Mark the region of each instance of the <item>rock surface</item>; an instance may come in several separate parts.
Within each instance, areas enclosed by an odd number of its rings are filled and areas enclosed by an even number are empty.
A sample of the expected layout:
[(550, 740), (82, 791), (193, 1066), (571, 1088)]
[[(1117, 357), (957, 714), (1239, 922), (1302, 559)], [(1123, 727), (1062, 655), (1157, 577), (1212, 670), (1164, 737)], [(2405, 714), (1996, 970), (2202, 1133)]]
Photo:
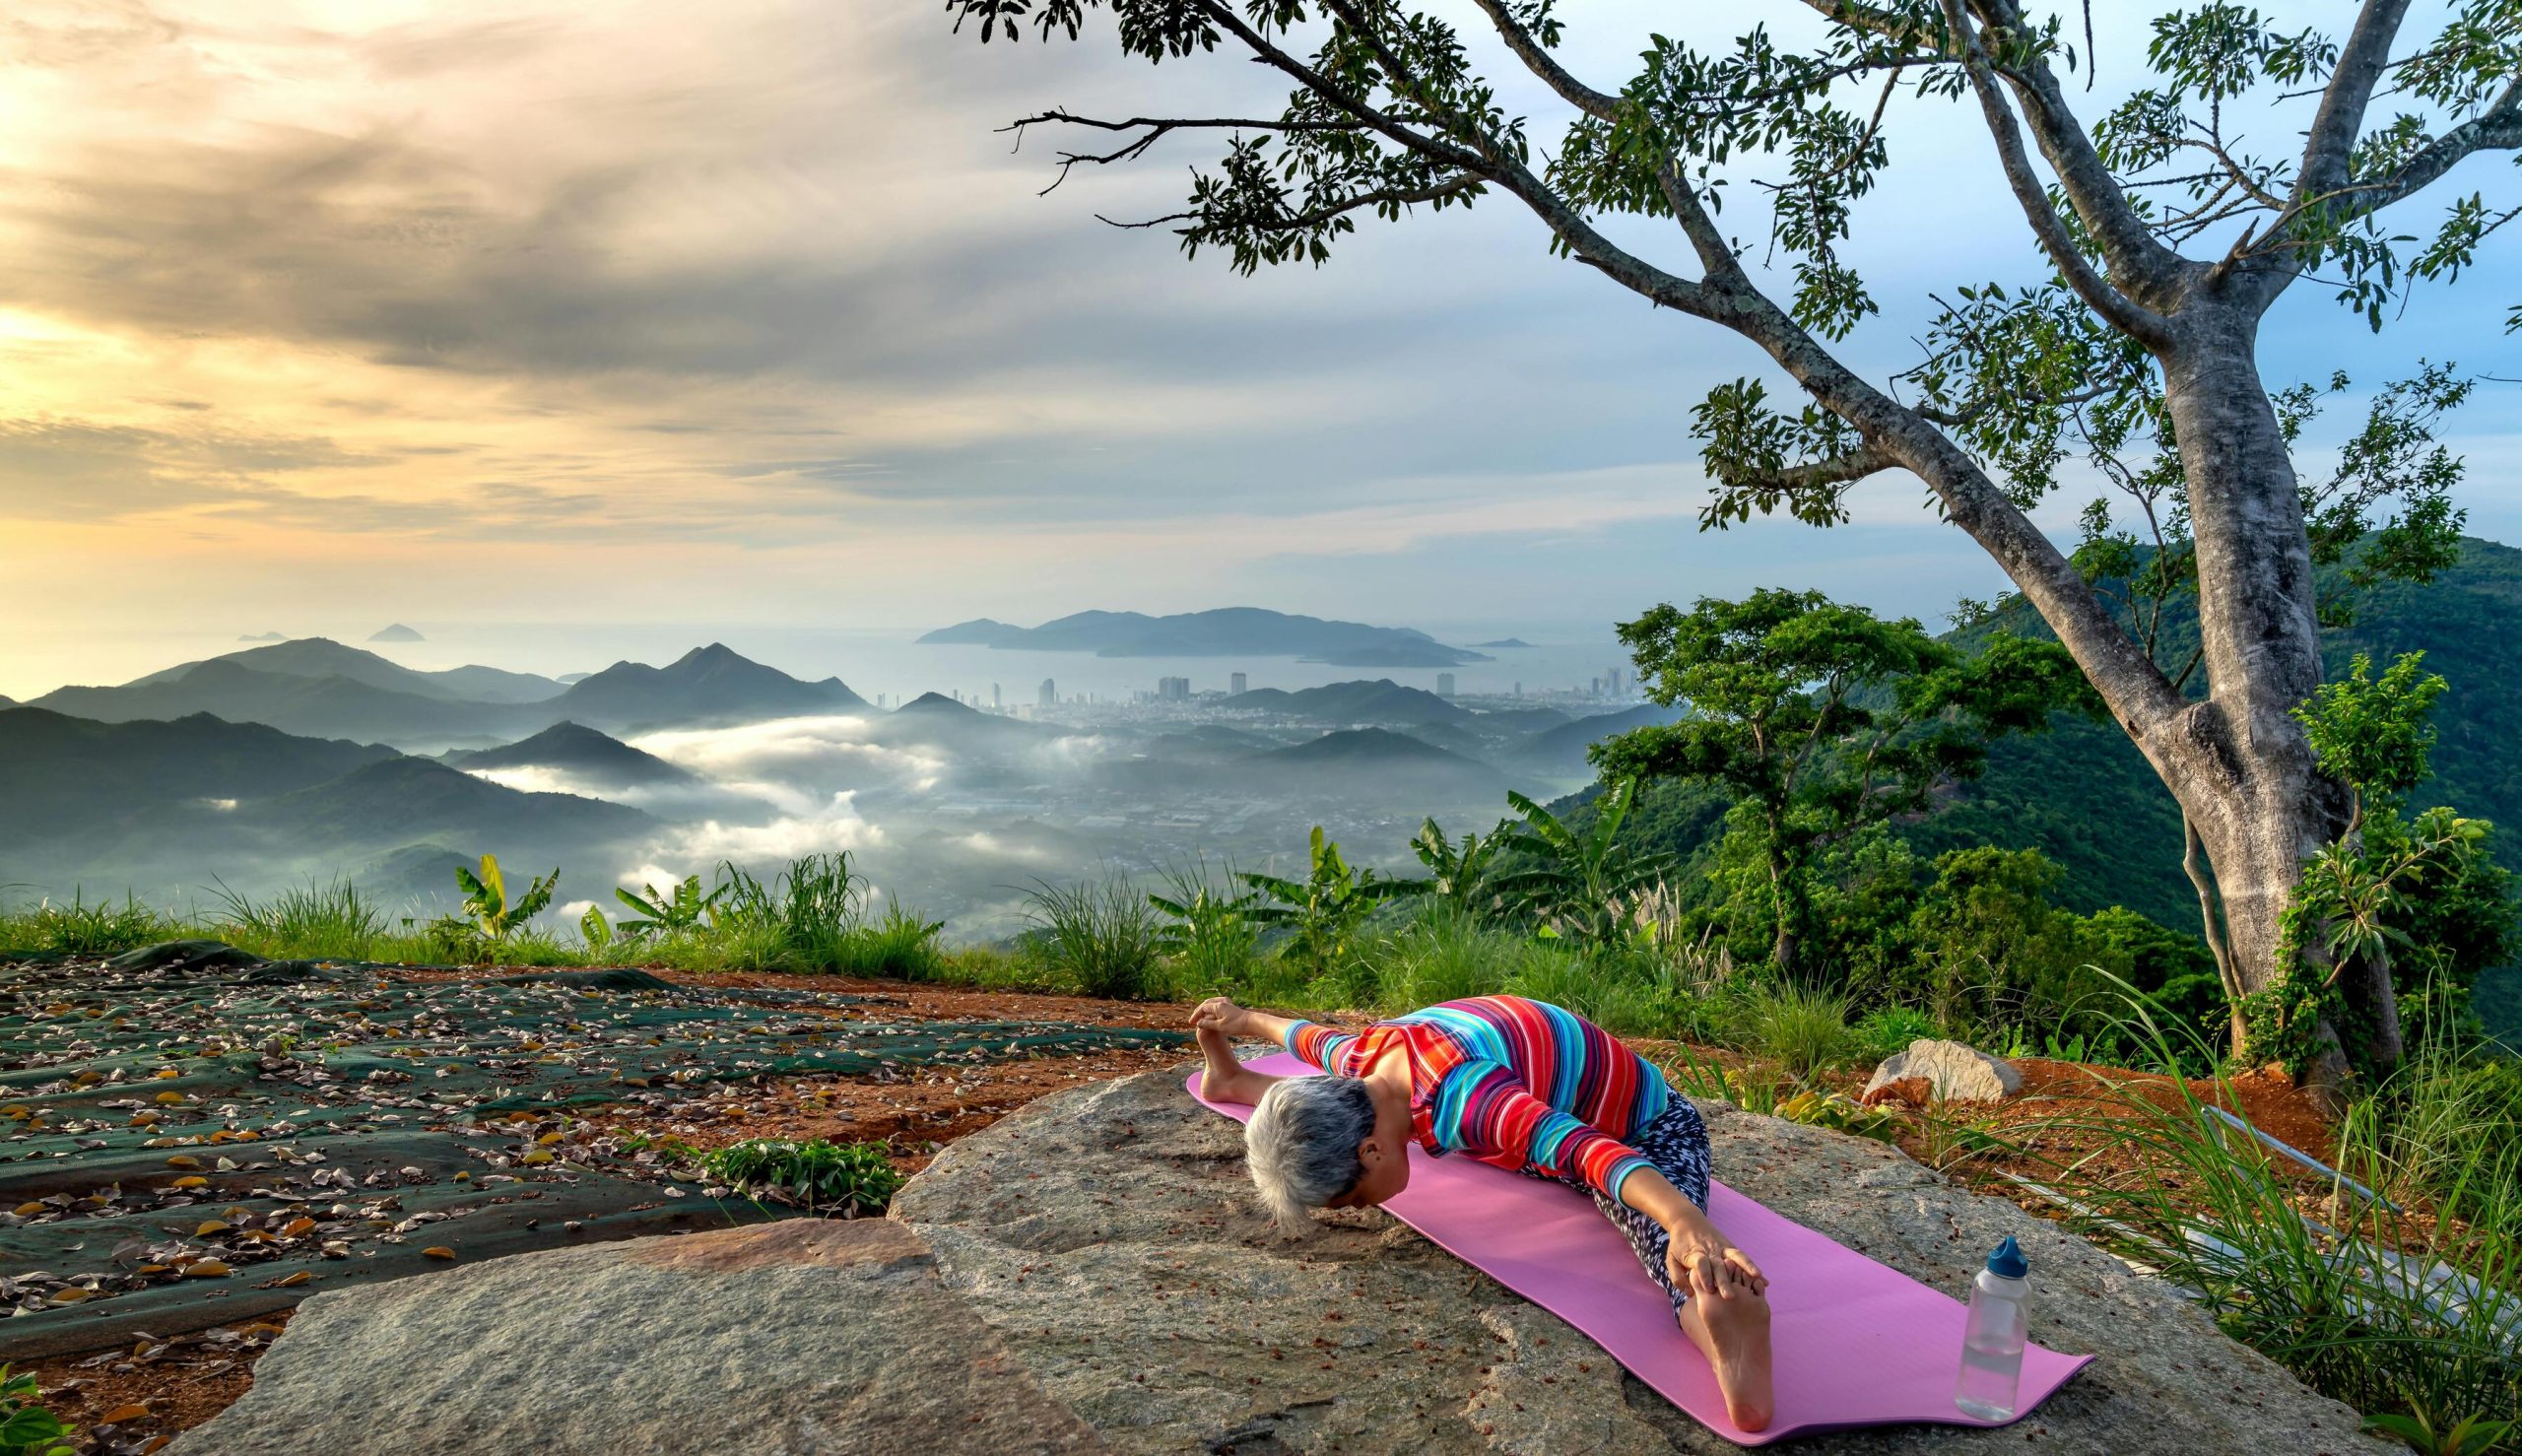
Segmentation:
[[(1188, 1100), (1175, 1073), (1154, 1073), (1054, 1094), (949, 1148), (897, 1197), (892, 1222), (789, 1224), (505, 1259), (309, 1302), (266, 1358), (246, 1399), (175, 1447), (176, 1456), (252, 1456), (283, 1452), (630, 1451), (1620, 1452), (1733, 1452), (1568, 1328), (1375, 1210), (1325, 1215), (1319, 1236), (1291, 1243), (1265, 1222), (1243, 1174), (1239, 1127)], [(2014, 1233), (2040, 1270), (2034, 1335), (2053, 1348), (2101, 1357), (2039, 1411), (2013, 1428), (1887, 1427), (1797, 1441), (1797, 1453), (1963, 1451), (2382, 1453), (2398, 1449), (2358, 1434), (2356, 1417), (2224, 1337), (2171, 1291), (2006, 1202), (1969, 1196), (1886, 1146), (1705, 1103), (1719, 1177), (1773, 1208), (1931, 1284), (1958, 1289), (1980, 1250)]]
[[(1239, 1127), (1188, 1100), (1176, 1077), (1155, 1073), (1049, 1097), (950, 1148), (897, 1197), (894, 1213), (930, 1242), (944, 1284), (963, 1294), (1048, 1391), (1122, 1451), (1734, 1451), (1565, 1327), (1376, 1210), (1327, 1214), (1319, 1237), (1284, 1243), (1266, 1224), (1242, 1170)], [(2034, 1336), (2052, 1348), (2101, 1357), (2026, 1421), (2006, 1429), (1892, 1426), (1797, 1441), (1797, 1453), (2026, 1450), (2081, 1453), (2385, 1452), (2345, 1406), (2312, 1395), (2273, 1363), (2228, 1340), (2185, 1300), (2076, 1237), (2005, 1202), (1966, 1194), (1887, 1146), (1703, 1102), (1719, 1178), (1770, 1207), (1934, 1286), (1960, 1289), (1980, 1252), (2014, 1233), (2040, 1271)]]
[(1931, 1097), (1951, 1101), (1996, 1101), (2015, 1094), (2021, 1088), (2021, 1074), (2008, 1062), (1957, 1041), (1921, 1038), (1878, 1065), (1864, 1092), (1870, 1100), (1879, 1090), (1914, 1079), (1924, 1079)]
[(703, 1451), (809, 1456), (869, 1452), (1072, 1453), (1101, 1449), (1093, 1431), (1050, 1400), (960, 1299), (940, 1290), (927, 1250), (899, 1224), (798, 1220), (735, 1229), (523, 1255), (308, 1301), (257, 1368), (253, 1388), (234, 1406), (177, 1442), (179, 1456), (346, 1456), (524, 1451), (566, 1456)]

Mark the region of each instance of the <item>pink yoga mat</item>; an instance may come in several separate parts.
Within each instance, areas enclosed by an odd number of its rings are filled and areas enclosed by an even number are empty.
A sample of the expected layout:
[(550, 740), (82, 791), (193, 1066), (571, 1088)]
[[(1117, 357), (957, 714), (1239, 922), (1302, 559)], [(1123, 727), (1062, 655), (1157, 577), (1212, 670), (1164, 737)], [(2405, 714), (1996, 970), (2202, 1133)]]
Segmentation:
[[(1964, 1303), (1773, 1213), (1720, 1183), (1711, 1185), (1709, 1215), (1769, 1276), (1776, 1410), (1769, 1428), (1753, 1434), (1732, 1426), (1708, 1365), (1675, 1324), (1667, 1297), (1645, 1275), (1623, 1235), (1576, 1190), (1458, 1157), (1435, 1158), (1413, 1147), (1410, 1186), (1385, 1209), (1432, 1240), (1580, 1330), (1629, 1370), (1717, 1433), (1745, 1446), (1835, 1429), (1902, 1423), (1989, 1426), (1952, 1404), (1966, 1312)], [(2093, 1357), (2061, 1355), (2033, 1345), (2023, 1359), (2019, 1416), (2028, 1413)], [(1311, 1075), (1314, 1070), (1282, 1052), (1246, 1064), (1253, 1070), (1287, 1076)], [(1977, 1268), (1958, 1250), (1952, 1286), (1964, 1290)], [(1202, 1101), (1217, 1111), (1243, 1121), (1250, 1107)]]

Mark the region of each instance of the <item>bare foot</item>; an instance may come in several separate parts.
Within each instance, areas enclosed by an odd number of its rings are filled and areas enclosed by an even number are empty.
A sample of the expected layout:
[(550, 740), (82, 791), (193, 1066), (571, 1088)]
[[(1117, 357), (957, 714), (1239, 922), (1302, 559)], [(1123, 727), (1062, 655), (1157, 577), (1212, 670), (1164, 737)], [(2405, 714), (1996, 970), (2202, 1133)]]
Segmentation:
[(1230, 1101), (1249, 1102), (1258, 1098), (1242, 1094), (1246, 1079), (1229, 1041), (1216, 1028), (1203, 1026), (1196, 1031), (1196, 1039), (1205, 1060), (1201, 1080), (1201, 1095), (1213, 1101)]
[(1736, 1284), (1732, 1297), (1693, 1296), (1679, 1313), (1680, 1326), (1709, 1360), (1726, 1403), (1729, 1422), (1746, 1432), (1763, 1430), (1773, 1416), (1770, 1311), (1764, 1296)]

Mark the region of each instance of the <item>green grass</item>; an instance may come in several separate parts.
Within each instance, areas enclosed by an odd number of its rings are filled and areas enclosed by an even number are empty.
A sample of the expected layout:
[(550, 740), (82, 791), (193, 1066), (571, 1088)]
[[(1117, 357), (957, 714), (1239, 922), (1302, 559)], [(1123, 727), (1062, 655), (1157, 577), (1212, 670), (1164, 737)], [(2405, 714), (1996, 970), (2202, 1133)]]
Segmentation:
[[(2167, 1108), (2132, 1092), (2107, 1095), (2102, 1113), (2075, 1120), (2074, 1130), (2121, 1157), (2088, 1158), (2056, 1170), (2053, 1185), (2082, 1208), (2081, 1229), (2194, 1290), (2225, 1332), (2284, 1365), (2315, 1389), (2373, 1415), (2398, 1416), (2439, 1432), (2472, 1419), (2508, 1423), (2522, 1416), (2522, 1361), (2513, 1344), (2522, 1324), (2522, 1071), (2438, 1045), (2423, 1048), (2399, 1074), (2353, 1106), (2341, 1126), (2333, 1164), (2347, 1177), (2416, 1212), (2404, 1213), (2304, 1170), (2238, 1134), (2220, 1135), (2185, 1082)], [(2156, 1036), (2156, 1061), (2176, 1070), (2182, 1059)], [(2105, 1172), (2131, 1155), (2147, 1176)]]
[(1163, 918), (1136, 886), (1121, 876), (1061, 886), (1040, 880), (1025, 893), (1028, 922), (1027, 950), (1048, 972), (1086, 995), (1124, 999), (1142, 998), (1160, 986), (1164, 935)]
[(88, 901), (77, 890), (66, 904), (45, 900), (16, 914), (0, 916), (0, 949), (91, 957), (115, 955), (139, 947), (182, 936), (188, 928), (127, 896), (119, 906), (109, 900)]
[(1755, 981), (1736, 991), (1724, 1019), (1732, 1043), (1775, 1062), (1797, 1078), (1849, 1064), (1860, 1052), (1859, 1039), (1848, 1025), (1849, 1003), (1845, 995), (1791, 983)]

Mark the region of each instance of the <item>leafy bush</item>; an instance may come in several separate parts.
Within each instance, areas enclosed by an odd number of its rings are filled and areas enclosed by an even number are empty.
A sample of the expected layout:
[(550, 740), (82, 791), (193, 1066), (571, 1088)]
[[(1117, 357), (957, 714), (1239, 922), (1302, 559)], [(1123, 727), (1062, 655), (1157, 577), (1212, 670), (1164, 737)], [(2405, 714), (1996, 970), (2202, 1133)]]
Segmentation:
[(708, 1175), (748, 1195), (795, 1203), (811, 1211), (839, 1213), (844, 1218), (881, 1214), (904, 1181), (884, 1145), (873, 1143), (835, 1144), (821, 1139), (807, 1141), (752, 1140), (710, 1151), (701, 1161)]
[(1029, 925), (1029, 951), (1048, 968), (1068, 978), (1083, 995), (1136, 999), (1149, 991), (1162, 952), (1163, 926), (1154, 905), (1123, 878), (1061, 886), (1039, 880), (1025, 894)]
[(1915, 1040), (1942, 1038), (1946, 1033), (1933, 1017), (1914, 1008), (1894, 1006), (1877, 1009), (1860, 1021), (1852, 1030), (1854, 1048), (1866, 1059), (1878, 1062), (1903, 1050)]

